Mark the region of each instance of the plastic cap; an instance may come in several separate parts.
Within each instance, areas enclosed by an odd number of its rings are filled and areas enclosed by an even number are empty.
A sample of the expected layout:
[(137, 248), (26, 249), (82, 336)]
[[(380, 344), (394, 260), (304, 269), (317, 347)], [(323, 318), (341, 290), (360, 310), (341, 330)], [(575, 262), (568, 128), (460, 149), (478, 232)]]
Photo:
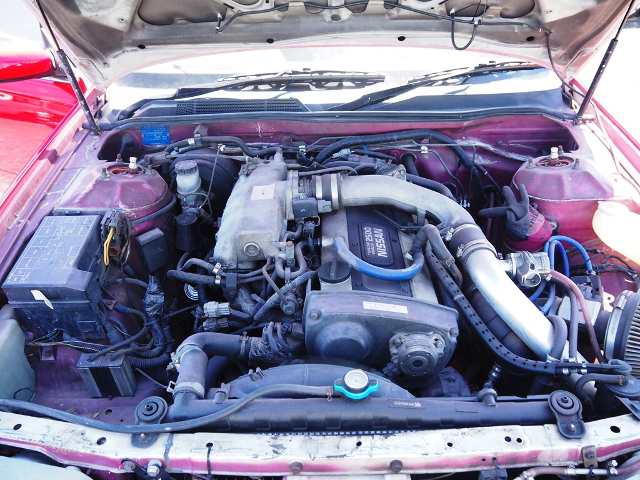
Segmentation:
[(198, 166), (196, 161), (191, 160), (179, 161), (175, 166), (175, 171), (177, 175), (185, 175), (192, 174), (198, 172)]
[(358, 369), (347, 371), (342, 379), (336, 380), (334, 383), (334, 390), (344, 395), (351, 400), (361, 400), (368, 397), (372, 393), (379, 389), (379, 383), (375, 380), (371, 380), (365, 371)]

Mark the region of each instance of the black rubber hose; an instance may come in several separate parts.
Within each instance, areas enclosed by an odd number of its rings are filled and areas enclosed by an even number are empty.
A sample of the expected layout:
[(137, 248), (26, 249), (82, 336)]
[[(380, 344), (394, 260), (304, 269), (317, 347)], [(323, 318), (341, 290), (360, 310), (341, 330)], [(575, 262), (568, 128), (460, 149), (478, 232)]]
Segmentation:
[(224, 376), (230, 368), (232, 364), (232, 361), (229, 357), (215, 356), (210, 358), (207, 364), (205, 379), (205, 392), (211, 388), (220, 384), (224, 378)]
[(249, 342), (246, 342), (241, 335), (234, 335), (215, 332), (203, 332), (188, 336), (176, 350), (177, 354), (187, 346), (194, 346), (201, 350), (210, 357), (215, 356), (221, 356), (237, 358), (244, 354), (243, 349), (248, 353)]
[(486, 195), (477, 169), (472, 160), (463, 149), (459, 146), (455, 140), (441, 133), (432, 130), (424, 129), (413, 130), (371, 135), (363, 135), (351, 136), (326, 146), (316, 157), (316, 162), (322, 164), (334, 154), (345, 148), (361, 145), (368, 145), (406, 140), (421, 140), (428, 139), (440, 144), (443, 144), (452, 150), (460, 162), (470, 173), (472, 183), (474, 187), (475, 194), (482, 207), (486, 202)]
[(112, 424), (66, 412), (21, 400), (0, 399), (0, 406), (12, 410), (20, 410), (90, 428), (94, 428), (117, 433), (133, 434), (152, 433), (164, 433), (190, 430), (206, 426), (211, 423), (227, 417), (239, 411), (252, 402), (259, 398), (272, 395), (296, 395), (326, 397), (333, 392), (333, 386), (313, 387), (290, 385), (273, 385), (255, 391), (217, 412), (195, 419), (162, 424), (146, 425), (132, 425)]
[[(275, 154), (278, 147), (270, 147), (260, 150), (254, 150), (248, 147), (244, 141), (237, 137), (227, 136), (204, 136), (197, 139), (200, 145), (207, 144), (230, 144), (235, 145), (241, 149), (247, 156), (255, 157)], [(170, 152), (176, 148), (191, 147), (196, 140), (196, 139), (191, 138), (172, 143), (165, 148), (165, 152)]]
[[(204, 307), (204, 305), (210, 301), (207, 289), (207, 285), (203, 283), (196, 283), (196, 289), (198, 297), (198, 303), (200, 307)], [(198, 275), (207, 276), (205, 268), (198, 268), (197, 271)]]
[(400, 163), (405, 167), (407, 174), (415, 176), (420, 177), (419, 173), (416, 166), (416, 162), (417, 158), (413, 153), (409, 152), (403, 154), (400, 158)]
[(457, 202), (457, 200), (448, 188), (443, 184), (439, 182), (429, 179), (411, 174), (407, 174), (406, 178), (408, 182), (418, 185), (429, 190), (431, 190), (441, 194), (452, 200)]
[(591, 400), (584, 390), (586, 384), (592, 381), (607, 384), (622, 385), (626, 383), (625, 377), (621, 375), (597, 374), (592, 373), (583, 375), (577, 380), (574, 387), (576, 396), (584, 403), (591, 404)]
[(135, 220), (131, 221), (131, 226), (134, 227), (141, 224), (159, 217), (171, 211), (171, 209), (176, 205), (176, 199), (175, 195), (171, 194), (171, 198), (170, 202), (166, 206), (159, 210), (148, 215), (139, 218)]
[(316, 162), (323, 163), (334, 154), (344, 149), (359, 145), (370, 145), (384, 143), (396, 142), (406, 140), (420, 140), (429, 139), (441, 144), (445, 144), (450, 147), (462, 164), (470, 171), (476, 170), (475, 166), (464, 150), (458, 145), (456, 141), (449, 137), (436, 131), (425, 129), (404, 131), (370, 135), (361, 135), (351, 136), (326, 146), (316, 157)]
[(212, 276), (186, 272), (175, 270), (169, 270), (166, 275), (170, 278), (176, 279), (188, 283), (201, 283), (210, 286), (216, 286), (216, 278)]
[(445, 265), (449, 272), (456, 280), (458, 284), (462, 284), (462, 276), (455, 263), (455, 259), (446, 246), (437, 227), (431, 224), (429, 224), (422, 227), (415, 236), (412, 246), (412, 254), (418, 251), (422, 252), (428, 242), (431, 249), (441, 263)]
[(568, 330), (565, 320), (559, 316), (553, 315), (547, 316), (554, 328), (554, 339), (552, 347), (549, 353), (549, 357), (557, 360), (561, 359), (565, 346), (567, 342)]
[(441, 263), (443, 263), (448, 267), (455, 263), (455, 260), (447, 248), (442, 239), (440, 232), (436, 226), (429, 224), (422, 227), (418, 232), (414, 238), (412, 246), (414, 250), (422, 250), (429, 241), (429, 243), (433, 252)]

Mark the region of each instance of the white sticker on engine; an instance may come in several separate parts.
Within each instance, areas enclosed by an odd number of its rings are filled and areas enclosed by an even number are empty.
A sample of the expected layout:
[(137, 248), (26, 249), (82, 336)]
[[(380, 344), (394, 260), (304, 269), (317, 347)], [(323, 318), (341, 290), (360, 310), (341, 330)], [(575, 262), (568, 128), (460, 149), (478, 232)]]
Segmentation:
[(363, 308), (371, 310), (383, 311), (397, 313), (408, 314), (408, 309), (406, 306), (402, 305), (389, 304), (385, 303), (373, 302), (363, 301)]
[(252, 200), (269, 200), (274, 198), (275, 194), (275, 184), (269, 184), (271, 185), (258, 186), (254, 186), (252, 192), (250, 199)]

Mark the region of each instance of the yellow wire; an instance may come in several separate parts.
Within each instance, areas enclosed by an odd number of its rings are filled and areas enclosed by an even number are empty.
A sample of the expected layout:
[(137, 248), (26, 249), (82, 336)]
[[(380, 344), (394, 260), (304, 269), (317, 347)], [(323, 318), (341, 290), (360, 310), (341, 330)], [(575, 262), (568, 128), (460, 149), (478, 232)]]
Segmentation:
[(104, 258), (103, 258), (105, 266), (109, 266), (109, 255), (108, 251), (110, 243), (113, 237), (115, 231), (115, 227), (111, 227), (107, 238), (104, 244)]

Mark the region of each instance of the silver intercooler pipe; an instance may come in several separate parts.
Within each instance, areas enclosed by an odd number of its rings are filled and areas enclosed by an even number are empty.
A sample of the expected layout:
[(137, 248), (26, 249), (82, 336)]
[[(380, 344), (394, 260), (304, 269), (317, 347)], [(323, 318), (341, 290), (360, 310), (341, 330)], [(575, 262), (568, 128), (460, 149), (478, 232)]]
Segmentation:
[(315, 199), (331, 201), (332, 209), (372, 205), (387, 205), (416, 215), (420, 224), (424, 218), (436, 217), (441, 231), (446, 232), (449, 248), (460, 261), (477, 288), (506, 323), (540, 359), (546, 360), (554, 342), (554, 329), (550, 322), (520, 290), (507, 275), (497, 259), (494, 249), (467, 211), (455, 202), (441, 195), (400, 179), (387, 176), (344, 177), (332, 174), (331, 182), (323, 182), (325, 188), (317, 181), (315, 187)]

